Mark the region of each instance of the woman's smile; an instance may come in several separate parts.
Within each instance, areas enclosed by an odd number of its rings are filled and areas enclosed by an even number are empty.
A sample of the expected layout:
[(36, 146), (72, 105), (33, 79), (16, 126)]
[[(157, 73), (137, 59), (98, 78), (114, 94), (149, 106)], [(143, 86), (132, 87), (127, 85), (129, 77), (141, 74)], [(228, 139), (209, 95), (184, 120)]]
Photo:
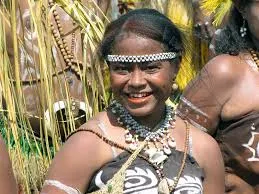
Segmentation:
[(147, 102), (151, 97), (152, 93), (150, 92), (144, 92), (142, 93), (133, 93), (127, 94), (128, 100), (130, 103), (135, 104), (142, 104)]

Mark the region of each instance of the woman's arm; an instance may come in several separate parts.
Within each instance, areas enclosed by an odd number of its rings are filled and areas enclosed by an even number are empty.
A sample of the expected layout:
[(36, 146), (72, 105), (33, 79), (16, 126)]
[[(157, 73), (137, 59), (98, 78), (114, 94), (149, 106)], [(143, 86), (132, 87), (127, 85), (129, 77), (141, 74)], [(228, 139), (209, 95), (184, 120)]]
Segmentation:
[(209, 194), (223, 194), (225, 191), (225, 178), (224, 180), (225, 175), (224, 164), (221, 152), (217, 143), (211, 136), (195, 128), (192, 128), (191, 134), (193, 139), (193, 153), (195, 158), (200, 166), (204, 171), (204, 179), (203, 184), (204, 192), (202, 193)]
[(210, 138), (210, 140), (204, 145), (204, 149), (200, 151), (204, 152), (203, 153), (203, 157), (204, 161), (203, 166), (205, 174), (205, 178), (203, 184), (204, 189), (204, 193), (213, 194), (221, 194), (225, 193), (225, 175), (224, 164), (222, 156), (218, 145), (216, 141), (212, 138)]
[(202, 129), (206, 131), (210, 134), (214, 134), (216, 128), (221, 117), (222, 110), (227, 101), (232, 97), (234, 88), (238, 85), (238, 83), (243, 72), (240, 71), (238, 63), (241, 63), (237, 56), (221, 55), (214, 58), (208, 62), (195, 79), (191, 81), (183, 92), (182, 98), (180, 101), (178, 108), (179, 115), (181, 118), (189, 120), (196, 128)]
[(69, 138), (61, 149), (54, 158), (47, 174), (46, 180), (41, 193), (44, 194), (68, 194), (63, 190), (74, 190), (75, 194), (77, 189), (80, 193), (85, 193), (88, 187), (91, 178), (94, 172), (102, 166), (110, 156), (110, 149), (108, 152), (108, 146), (102, 146), (102, 140), (92, 133), (83, 131), (76, 133)]
[(13, 172), (12, 166), (7, 149), (5, 144), (1, 136), (0, 137), (0, 183), (1, 193), (6, 194), (13, 194), (17, 193), (17, 186), (15, 178)]

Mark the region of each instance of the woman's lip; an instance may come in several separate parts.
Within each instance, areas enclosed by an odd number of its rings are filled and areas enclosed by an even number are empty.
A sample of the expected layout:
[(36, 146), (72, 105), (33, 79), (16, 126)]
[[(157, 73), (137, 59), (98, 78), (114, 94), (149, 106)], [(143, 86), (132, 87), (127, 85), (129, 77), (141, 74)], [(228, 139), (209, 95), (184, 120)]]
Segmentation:
[(132, 93), (127, 93), (125, 94), (131, 98), (139, 98), (149, 96), (153, 93), (151, 92), (144, 92), (136, 93), (130, 92)]
[(144, 103), (150, 98), (151, 94), (150, 95), (142, 97), (136, 97), (138, 98), (130, 97), (128, 95), (128, 101), (131, 103), (136, 104), (140, 104)]

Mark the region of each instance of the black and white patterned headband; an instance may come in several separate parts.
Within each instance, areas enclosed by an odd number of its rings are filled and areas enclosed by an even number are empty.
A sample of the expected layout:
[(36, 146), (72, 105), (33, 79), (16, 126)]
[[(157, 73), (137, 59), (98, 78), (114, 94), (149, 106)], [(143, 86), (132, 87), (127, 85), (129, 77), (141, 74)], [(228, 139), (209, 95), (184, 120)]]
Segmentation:
[(165, 52), (161, 53), (154, 54), (142, 55), (107, 55), (107, 57), (106, 61), (111, 62), (146, 62), (158, 61), (161, 60), (172, 59), (176, 58), (179, 54), (175, 52)]

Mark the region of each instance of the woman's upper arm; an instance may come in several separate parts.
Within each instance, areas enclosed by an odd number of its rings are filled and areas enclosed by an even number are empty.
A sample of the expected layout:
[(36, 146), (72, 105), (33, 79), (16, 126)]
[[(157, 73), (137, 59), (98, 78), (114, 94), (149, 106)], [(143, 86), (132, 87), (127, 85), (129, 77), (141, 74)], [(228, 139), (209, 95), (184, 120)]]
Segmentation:
[[(69, 138), (54, 158), (51, 164), (47, 174), (46, 180), (54, 181), (58, 181), (63, 184), (72, 188), (77, 189), (83, 193), (85, 192), (88, 186), (91, 177), (95, 170), (100, 167), (101, 158), (100, 157), (100, 142), (101, 140), (95, 135), (89, 132), (78, 132)], [(63, 194), (66, 193), (61, 190), (63, 189), (57, 189), (57, 187), (48, 185), (43, 187), (42, 193), (51, 194)]]
[(221, 194), (225, 193), (225, 175), (224, 164), (222, 156), (218, 145), (216, 141), (212, 138), (210, 138), (210, 140), (203, 146), (204, 148), (205, 149), (201, 150), (203, 153), (202, 157), (203, 157), (203, 167), (205, 174), (205, 178), (203, 184), (204, 189), (204, 193), (215, 194)]
[[(221, 111), (224, 104), (228, 101), (232, 94), (234, 86), (236, 85), (239, 78), (240, 71), (236, 71), (237, 63), (235, 56), (225, 55), (221, 55), (216, 57), (209, 61), (201, 71), (188, 85), (183, 92), (182, 98), (189, 102), (188, 106), (182, 99), (179, 104), (179, 107), (189, 108), (189, 110), (185, 112), (185, 110), (180, 110), (186, 118), (190, 118), (206, 129), (212, 130), (211, 135), (216, 127), (220, 118)], [(194, 106), (190, 107), (190, 104)]]

